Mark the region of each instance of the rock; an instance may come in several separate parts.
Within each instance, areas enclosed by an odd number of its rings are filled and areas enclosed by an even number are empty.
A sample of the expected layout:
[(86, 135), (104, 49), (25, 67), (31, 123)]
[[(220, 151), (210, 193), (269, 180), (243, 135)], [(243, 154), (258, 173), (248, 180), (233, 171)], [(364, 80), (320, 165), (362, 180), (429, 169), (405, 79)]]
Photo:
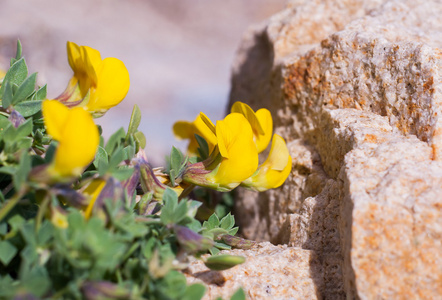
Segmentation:
[[(245, 291), (249, 299), (284, 299), (288, 298), (297, 299), (321, 299), (317, 289), (323, 285), (322, 277), (315, 274), (321, 274), (321, 265), (312, 251), (306, 250), (299, 248), (283, 246), (275, 246), (265, 242), (250, 250), (231, 250), (226, 252), (233, 255), (240, 255), (246, 257), (246, 263), (224, 271), (212, 271), (208, 270), (201, 260), (193, 260), (185, 274), (189, 283), (204, 283), (207, 287), (207, 291), (203, 299), (215, 299), (219, 297), (230, 300), (230, 296), (241, 286)], [(312, 274), (310, 270), (316, 270)]]
[[(246, 238), (298, 247), (315, 252), (321, 265), (321, 273), (311, 275), (322, 278), (316, 287), (320, 297), (327, 299), (436, 299), (442, 296), (442, 111), (442, 23), (440, 19), (442, 5), (440, 1), (412, 0), (349, 0), (343, 1), (321, 0), (289, 1), (287, 8), (264, 23), (253, 27), (245, 34), (234, 62), (230, 103), (243, 100), (255, 109), (267, 107), (274, 117), (275, 131), (286, 139), (293, 159), (293, 173), (281, 188), (261, 193), (239, 190), (235, 216)], [(289, 292), (282, 299), (290, 298)]]

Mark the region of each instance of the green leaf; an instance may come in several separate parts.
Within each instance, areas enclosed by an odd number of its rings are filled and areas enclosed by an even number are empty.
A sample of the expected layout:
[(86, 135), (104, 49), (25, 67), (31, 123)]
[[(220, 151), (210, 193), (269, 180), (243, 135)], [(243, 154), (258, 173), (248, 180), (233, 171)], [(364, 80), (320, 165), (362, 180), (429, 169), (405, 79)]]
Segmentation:
[(171, 189), (167, 187), (163, 195), (163, 199), (164, 205), (161, 211), (161, 215), (160, 217), (161, 221), (165, 224), (173, 224), (175, 220), (174, 219), (174, 212), (178, 204), (178, 197), (176, 193)]
[(26, 291), (41, 299), (43, 295), (47, 292), (51, 285), (51, 282), (47, 273), (47, 270), (43, 266), (39, 266), (34, 268), (29, 272), (27, 272), (22, 276), (21, 281), (22, 285)]
[(219, 226), (219, 220), (216, 214), (212, 214), (209, 218), (207, 222), (203, 222), (206, 223), (207, 223), (207, 227), (205, 228), (210, 229), (211, 229), (215, 228)]
[(234, 218), (229, 212), (225, 217), (221, 219), (220, 226), (220, 227), (224, 229), (229, 230), (234, 226), (235, 222)]
[(16, 140), (20, 139), (21, 138), (28, 137), (32, 132), (33, 126), (32, 119), (29, 119), (27, 120), (17, 128), (16, 135)]
[(126, 134), (123, 128), (121, 126), (121, 128), (117, 130), (114, 134), (111, 135), (105, 147), (106, 152), (110, 154), (112, 154), (115, 148), (116, 148), (120, 145), (122, 138), (123, 140)]
[(197, 300), (201, 299), (204, 295), (206, 289), (204, 285), (196, 283), (189, 286), (187, 286), (185, 293), (181, 299), (184, 300)]
[(22, 45), (20, 41), (21, 40), (17, 40), (17, 47), (15, 59), (18, 60), (21, 58), (22, 54)]
[[(4, 82), (8, 81), (11, 85), (11, 89), (14, 84), (17, 85), (21, 85), (22, 83), (26, 78), (28, 74), (28, 70), (24, 58), (22, 58), (13, 63), (13, 64), (9, 69), (6, 74), (4, 78)], [(4, 83), (0, 88), (0, 95), (2, 95), (5, 87)]]
[(122, 167), (112, 172), (112, 176), (118, 180), (120, 181), (124, 181), (126, 180), (133, 174), (134, 170), (133, 168), (127, 167)]
[(57, 146), (56, 147), (57, 143), (56, 142), (52, 142), (49, 146), (47, 150), (44, 158), (46, 163), (50, 163), (53, 159)]
[(135, 135), (133, 135), (136, 141), (139, 148), (144, 149), (146, 145), (146, 138), (143, 132), (139, 131), (138, 131), (133, 134)]
[(2, 166), (4, 167), (0, 167), (0, 173), (12, 175), (14, 175), (17, 169), (15, 166)]
[(0, 235), (4, 236), (7, 233), (8, 229), (7, 223), (3, 222), (1, 222), (0, 225)]
[(199, 146), (198, 151), (200, 156), (203, 160), (209, 157), (210, 153), (209, 152), (209, 147), (207, 141), (202, 137), (197, 134), (195, 134), (195, 137), (197, 141)]
[(21, 216), (18, 214), (15, 215), (9, 219), (8, 220), (8, 224), (11, 226), (12, 230), (19, 230), (25, 223), (25, 219)]
[(187, 210), (187, 205), (186, 201), (183, 200), (179, 202), (175, 209), (173, 213), (173, 220), (175, 224), (179, 224), (180, 222), (186, 218)]
[(128, 140), (129, 136), (135, 134), (135, 133), (137, 130), (141, 120), (141, 112), (138, 106), (135, 104), (132, 112), (128, 129), (126, 137), (126, 140)]
[(14, 105), (24, 100), (30, 95), (34, 92), (36, 80), (37, 73), (33, 73), (20, 85), (17, 91), (13, 96), (12, 105)]
[(108, 154), (104, 148), (100, 146), (99, 146), (97, 150), (93, 164), (97, 170), (99, 170), (100, 164), (106, 163), (107, 165), (108, 161)]
[(170, 169), (173, 170), (177, 171), (179, 170), (184, 157), (180, 150), (175, 147), (172, 147), (171, 153), (170, 156)]
[(132, 146), (128, 146), (123, 149), (124, 155), (124, 160), (131, 160), (135, 155), (135, 148)]
[(32, 145), (32, 141), (33, 142), (32, 138), (26, 137), (19, 140), (18, 140), (16, 145), (18, 149), (28, 150)]
[(47, 220), (45, 220), (45, 221), (40, 228), (38, 232), (37, 240), (39, 245), (43, 245), (45, 244), (52, 238), (53, 234), (53, 229), (52, 223), (51, 223)]
[(23, 151), (22, 155), (21, 155), (18, 168), (16, 172), (13, 176), (13, 181), (14, 187), (16, 191), (19, 191), (20, 189), (25, 183), (27, 179), (29, 173), (31, 169), (31, 159), (29, 154), (25, 151)]
[(32, 100), (42, 100), (46, 99), (47, 93), (47, 87), (46, 83), (43, 87), (39, 88), (35, 94), (33, 95)]
[[(10, 81), (4, 81), (0, 89), (0, 92), (2, 87), (4, 93), (2, 99), (2, 105), (4, 109), (6, 109), (11, 105), (13, 97), (12, 89), (12, 85), (8, 82)], [(1, 97), (1, 92), (0, 95)]]
[(15, 105), (14, 106), (15, 109), (25, 118), (33, 115), (40, 111), (41, 111), (41, 106), (42, 100), (35, 100), (31, 101), (27, 101), (21, 102)]
[(7, 241), (0, 241), (0, 260), (6, 267), (13, 258), (16, 255), (17, 251), (16, 247)]
[(111, 156), (109, 160), (109, 168), (110, 170), (114, 170), (124, 159), (125, 154), (122, 148), (117, 148)]
[(246, 300), (246, 295), (243, 289), (241, 288), (239, 288), (232, 296), (230, 300)]

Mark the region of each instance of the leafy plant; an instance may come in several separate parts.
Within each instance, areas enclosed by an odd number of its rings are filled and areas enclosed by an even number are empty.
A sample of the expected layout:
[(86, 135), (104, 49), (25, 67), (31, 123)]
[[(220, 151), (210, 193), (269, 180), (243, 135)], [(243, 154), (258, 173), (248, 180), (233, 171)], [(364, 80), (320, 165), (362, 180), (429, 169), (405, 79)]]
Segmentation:
[[(128, 88), (127, 69), (116, 59), (97, 59), (96, 50), (68, 42), (68, 56), (74, 74), (66, 90), (54, 100), (46, 100), (46, 85), (36, 87), (37, 74), (29, 74), (19, 41), (16, 57), (11, 59), (10, 68), (0, 82), (0, 299), (201, 299), (206, 289), (202, 284), (187, 285), (182, 270), (187, 267), (189, 255), (203, 259), (207, 267), (216, 270), (223, 270), (245, 262), (243, 257), (216, 254), (221, 250), (236, 246), (247, 248), (254, 243), (234, 236), (238, 229), (232, 215), (224, 211), (221, 220), (215, 213), (202, 223), (196, 216), (202, 203), (188, 198), (195, 185), (185, 182), (184, 178), (190, 167), (209, 156), (207, 142), (200, 136), (201, 158), (189, 157), (173, 147), (165, 170), (152, 169), (143, 151), (146, 141), (144, 135), (138, 128), (141, 118), (141, 110), (135, 104), (127, 131), (119, 129), (105, 142), (92, 118), (100, 116), (123, 99)], [(110, 82), (106, 69), (109, 64), (119, 66), (114, 68), (116, 83)], [(75, 153), (78, 148), (93, 152), (90, 161), (84, 162), (86, 153)], [(246, 299), (241, 289), (231, 299)], [(98, 143), (82, 139), (86, 133)], [(113, 91), (109, 93), (102, 86), (106, 86)]]

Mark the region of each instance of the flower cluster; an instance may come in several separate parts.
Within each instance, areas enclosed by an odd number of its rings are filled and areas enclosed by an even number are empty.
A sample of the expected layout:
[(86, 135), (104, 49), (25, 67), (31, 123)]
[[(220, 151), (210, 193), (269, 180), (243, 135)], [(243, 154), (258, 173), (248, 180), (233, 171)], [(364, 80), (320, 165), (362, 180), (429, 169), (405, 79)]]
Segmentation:
[[(253, 190), (262, 191), (281, 186), (291, 171), (291, 158), (284, 140), (275, 134), (266, 160), (260, 164), (259, 156), (268, 146), (272, 138), (273, 124), (270, 112), (266, 109), (254, 111), (246, 104), (238, 102), (233, 105), (231, 113), (214, 124), (203, 112), (192, 122), (178, 121), (173, 129), (176, 136), (182, 139), (189, 139), (188, 156), (173, 147), (165, 168), (151, 168), (143, 149), (146, 143), (144, 134), (137, 129), (141, 119), (140, 109), (135, 104), (127, 131), (122, 128), (110, 136), (106, 143), (101, 135), (101, 129), (93, 120), (123, 100), (128, 92), (130, 81), (128, 71), (122, 62), (115, 58), (102, 58), (97, 50), (67, 42), (68, 61), (74, 73), (63, 93), (54, 99), (46, 99), (46, 86), (36, 88), (36, 73), (30, 75), (18, 41), (16, 57), (11, 59), (11, 65), (6, 73), (0, 72), (0, 223), (0, 298), (11, 299), (19, 298), (40, 299), (53, 298), (80, 299), (201, 299), (204, 293), (204, 286), (197, 284), (187, 287), (184, 275), (176, 270), (186, 268), (188, 254), (202, 259), (207, 267), (214, 270), (223, 270), (244, 262), (245, 258), (231, 255), (216, 255), (220, 250), (233, 248), (248, 249), (256, 243), (234, 236), (238, 230), (232, 215), (226, 211), (217, 217), (215, 206), (206, 210), (202, 202), (186, 198), (198, 186), (227, 192), (240, 185)], [(200, 256), (209, 252), (213, 255), (208, 258)], [(238, 295), (245, 299), (241, 289)]]
[(182, 179), (186, 182), (215, 189), (221, 191), (228, 191), (240, 185), (253, 190), (262, 191), (281, 186), (289, 175), (292, 165), (290, 155), (284, 140), (278, 135), (274, 134), (270, 152), (264, 163), (258, 166), (258, 154), (266, 149), (272, 137), (273, 124), (271, 113), (266, 109), (260, 109), (256, 112), (247, 104), (240, 102), (235, 102), (231, 109), (231, 113), (214, 125), (208, 117), (202, 113), (192, 122), (180, 121), (173, 126), (175, 136), (181, 139), (185, 138), (190, 139), (188, 150), (189, 154), (195, 154), (198, 143), (197, 138), (201, 137), (205, 140), (210, 153), (209, 157), (197, 163), (189, 164), (183, 173)]

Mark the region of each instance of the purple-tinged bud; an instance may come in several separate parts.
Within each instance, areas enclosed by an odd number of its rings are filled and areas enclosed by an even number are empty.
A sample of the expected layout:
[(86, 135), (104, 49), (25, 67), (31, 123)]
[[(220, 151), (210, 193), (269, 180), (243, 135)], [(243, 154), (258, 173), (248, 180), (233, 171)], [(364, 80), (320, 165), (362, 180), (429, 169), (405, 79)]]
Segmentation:
[(215, 242), (197, 233), (188, 228), (183, 226), (175, 225), (174, 229), (178, 242), (183, 248), (186, 252), (191, 253), (206, 251), (213, 247)]
[(163, 195), (166, 188), (166, 185), (165, 185), (159, 181), (157, 177), (155, 175), (152, 168), (149, 164), (142, 164), (144, 165), (140, 165), (140, 182), (144, 192), (146, 193), (150, 192), (153, 196), (153, 199), (160, 201), (161, 201)]
[(67, 203), (71, 206), (78, 208), (83, 208), (87, 206), (89, 201), (88, 200), (85, 196), (76, 190), (74, 190), (69, 186), (71, 185), (60, 184), (56, 184), (55, 186), (51, 188), (51, 191), (56, 195), (62, 198), (63, 201)]
[(96, 200), (95, 205), (97, 207), (104, 207), (104, 204), (106, 199), (110, 199), (115, 203), (122, 200), (124, 198), (123, 187), (119, 181), (112, 177), (108, 177), (105, 186), (104, 186)]
[(150, 193), (153, 195), (153, 199), (156, 200), (161, 201), (164, 192), (167, 186), (161, 182), (155, 175), (152, 166), (148, 162), (145, 152), (141, 149), (136, 155), (136, 156), (133, 160), (133, 164), (138, 168), (140, 176), (139, 178), (140, 184), (142, 188), (144, 193)]
[(117, 285), (113, 283), (105, 281), (87, 281), (82, 284), (81, 290), (85, 299), (89, 300), (116, 299), (130, 299), (131, 295), (130, 291), (129, 291), (123, 287)]
[(134, 170), (131, 176), (126, 180), (122, 183), (123, 187), (126, 191), (128, 196), (131, 197), (132, 197), (139, 183), (140, 177), (140, 167), (139, 165), (135, 165), (133, 169), (135, 169)]
[(149, 215), (153, 215), (160, 211), (161, 207), (161, 205), (156, 200), (152, 200), (153, 196), (152, 193), (147, 193), (143, 195), (138, 203), (138, 214), (141, 215), (145, 216)]
[(21, 292), (17, 292), (19, 293), (15, 295), (13, 299), (16, 300), (37, 300), (42, 299), (38, 297), (33, 295), (30, 293), (24, 292), (26, 293)]
[(17, 111), (16, 110), (12, 110), (11, 114), (9, 115), (8, 120), (12, 123), (15, 128), (17, 128), (21, 125), (26, 121), (24, 117)]
[(226, 234), (225, 234), (221, 236), (221, 240), (228, 245), (236, 248), (241, 249), (247, 250), (251, 248), (257, 244), (255, 241), (244, 239), (239, 237)]

